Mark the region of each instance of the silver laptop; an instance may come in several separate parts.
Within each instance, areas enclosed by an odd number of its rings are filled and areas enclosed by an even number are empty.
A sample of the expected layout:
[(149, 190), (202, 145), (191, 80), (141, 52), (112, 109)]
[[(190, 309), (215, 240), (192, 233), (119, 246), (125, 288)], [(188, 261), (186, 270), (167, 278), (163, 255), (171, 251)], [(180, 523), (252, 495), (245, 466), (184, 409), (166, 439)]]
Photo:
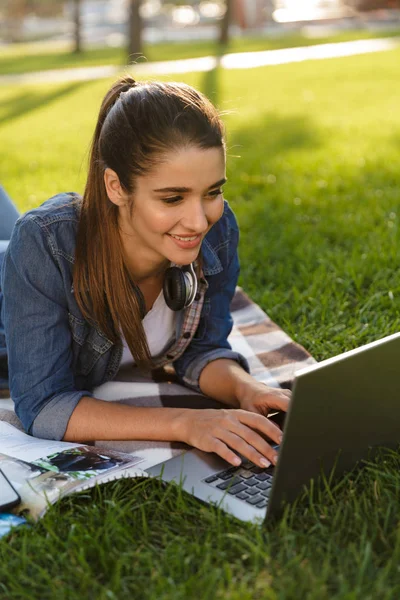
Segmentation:
[(245, 460), (240, 467), (233, 467), (215, 454), (193, 450), (148, 469), (149, 475), (181, 484), (182, 488), (205, 502), (213, 503), (241, 520), (256, 522), (280, 513), (283, 503), (293, 501), (310, 481), (319, 477), (322, 471), (329, 476), (333, 471), (336, 477), (352, 468), (363, 459), (371, 456), (371, 449), (379, 447), (396, 447), (400, 440), (400, 332), (311, 366), (296, 373), (290, 407), (285, 419), (277, 466), (263, 469)]

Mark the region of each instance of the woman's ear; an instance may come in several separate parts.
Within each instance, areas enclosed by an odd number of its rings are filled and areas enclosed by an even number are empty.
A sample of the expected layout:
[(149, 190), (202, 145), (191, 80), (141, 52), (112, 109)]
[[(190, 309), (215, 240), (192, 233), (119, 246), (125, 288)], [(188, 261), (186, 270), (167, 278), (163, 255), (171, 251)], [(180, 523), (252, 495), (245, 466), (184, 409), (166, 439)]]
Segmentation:
[(106, 168), (104, 172), (104, 181), (107, 195), (111, 202), (118, 206), (124, 206), (128, 201), (128, 196), (123, 190), (117, 173), (110, 168)]

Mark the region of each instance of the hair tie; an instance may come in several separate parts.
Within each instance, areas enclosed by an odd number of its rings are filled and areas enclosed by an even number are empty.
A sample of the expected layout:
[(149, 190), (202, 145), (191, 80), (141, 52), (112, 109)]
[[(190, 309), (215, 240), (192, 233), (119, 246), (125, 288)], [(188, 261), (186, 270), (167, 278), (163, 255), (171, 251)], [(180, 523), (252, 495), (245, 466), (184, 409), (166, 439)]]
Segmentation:
[(138, 87), (138, 82), (134, 81), (130, 86), (128, 89), (124, 90), (119, 94), (118, 99), (119, 99), (123, 100), (124, 96), (125, 96), (131, 92), (131, 91), (137, 87)]

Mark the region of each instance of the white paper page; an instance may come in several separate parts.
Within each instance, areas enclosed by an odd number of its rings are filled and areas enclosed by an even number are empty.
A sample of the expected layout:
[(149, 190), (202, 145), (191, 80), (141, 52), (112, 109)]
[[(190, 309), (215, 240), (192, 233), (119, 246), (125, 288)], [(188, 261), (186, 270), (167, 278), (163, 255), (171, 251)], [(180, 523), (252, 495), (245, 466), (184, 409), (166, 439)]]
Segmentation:
[(67, 449), (81, 446), (84, 444), (76, 444), (35, 438), (20, 431), (8, 423), (0, 421), (0, 452), (27, 462), (31, 462), (57, 452), (61, 452)]

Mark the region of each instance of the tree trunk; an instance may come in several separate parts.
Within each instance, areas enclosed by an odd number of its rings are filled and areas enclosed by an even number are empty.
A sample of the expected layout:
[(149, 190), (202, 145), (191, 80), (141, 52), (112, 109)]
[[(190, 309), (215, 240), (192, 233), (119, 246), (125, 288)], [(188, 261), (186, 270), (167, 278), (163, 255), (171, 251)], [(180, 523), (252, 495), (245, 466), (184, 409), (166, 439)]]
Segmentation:
[(81, 27), (81, 0), (74, 0), (73, 7), (74, 32), (74, 53), (80, 53), (82, 50)]
[(23, 38), (23, 21), (29, 12), (29, 2), (26, 0), (13, 0), (13, 2), (6, 3), (5, 7), (7, 19), (7, 25), (4, 32), (6, 41), (13, 43), (16, 42), (21, 42)]
[(130, 0), (129, 5), (129, 18), (128, 41), (128, 63), (133, 62), (137, 59), (138, 55), (142, 54), (142, 21), (140, 13), (141, 0)]
[(226, 8), (225, 13), (221, 21), (219, 40), (219, 44), (222, 46), (227, 46), (229, 39), (229, 27), (231, 20), (232, 14), (233, 0), (225, 0), (225, 4)]

